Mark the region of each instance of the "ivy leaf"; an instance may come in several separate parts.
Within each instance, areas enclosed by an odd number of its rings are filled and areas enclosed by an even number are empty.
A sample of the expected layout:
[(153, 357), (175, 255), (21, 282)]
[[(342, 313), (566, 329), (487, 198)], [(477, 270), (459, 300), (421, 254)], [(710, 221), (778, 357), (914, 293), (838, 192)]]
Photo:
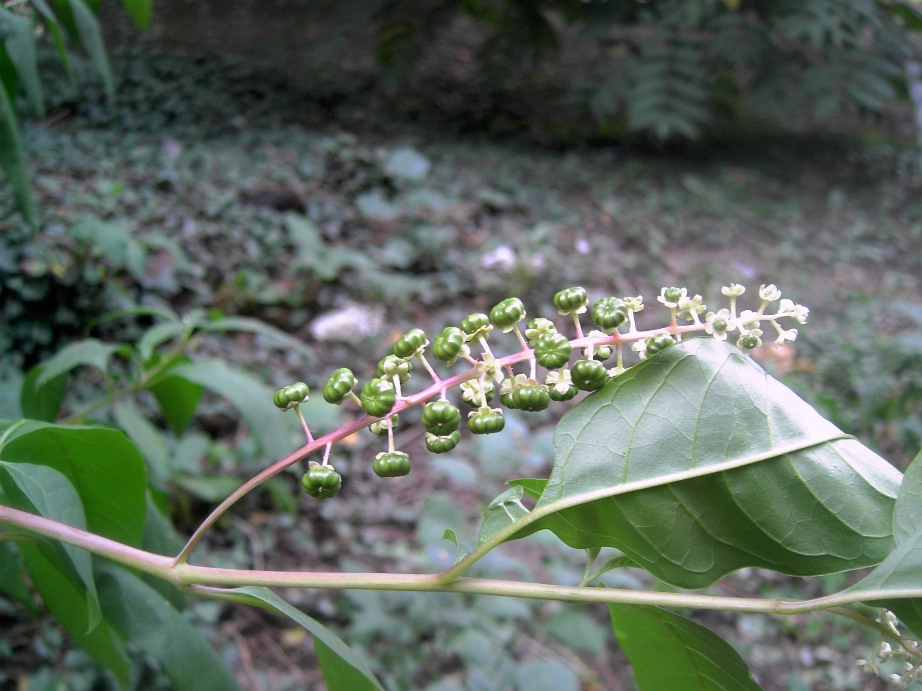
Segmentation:
[(518, 483), (538, 500), (534, 510), (480, 545), (468, 559), (477, 559), (501, 541), (549, 528), (572, 548), (615, 547), (657, 577), (678, 587), (701, 588), (740, 567), (759, 566), (794, 575), (816, 575), (874, 565), (887, 556), (893, 545), (891, 515), (901, 476), (890, 464), (825, 421), (817, 412), (734, 347), (711, 338), (680, 343), (637, 365), (572, 409), (562, 420), (555, 435), (556, 462), (549, 480)]
[(291, 618), (312, 634), (317, 655), (328, 691), (383, 691), (383, 688), (371, 672), (366, 662), (347, 646), (338, 636), (315, 620), (290, 605), (265, 587), (245, 587), (226, 591), (231, 594), (243, 596), (249, 603)]
[(102, 572), (99, 583), (100, 595), (107, 619), (130, 641), (160, 661), (172, 688), (188, 691), (232, 691), (240, 689), (231, 672), (194, 626), (163, 597), (138, 577), (120, 568), (107, 566)]
[(684, 617), (657, 607), (620, 604), (609, 604), (614, 630), (620, 644), (632, 665), (635, 679), (640, 691), (659, 691), (666, 688), (672, 691), (757, 691), (762, 688), (753, 680), (743, 659), (727, 642), (710, 630)]
[(18, 424), (13, 423), (0, 438), (0, 461), (43, 465), (52, 468), (65, 476), (77, 491), (85, 513), (87, 528), (92, 532), (132, 546), (140, 546), (146, 514), (146, 475), (144, 462), (139, 452), (123, 433), (115, 429), (60, 426), (34, 421), (24, 421)]

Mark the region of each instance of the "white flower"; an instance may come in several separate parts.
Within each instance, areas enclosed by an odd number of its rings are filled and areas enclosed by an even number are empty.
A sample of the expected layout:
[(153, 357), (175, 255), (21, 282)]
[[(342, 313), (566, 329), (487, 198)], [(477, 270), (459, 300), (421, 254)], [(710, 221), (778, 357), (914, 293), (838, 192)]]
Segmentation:
[(788, 299), (783, 299), (779, 304), (779, 314), (793, 318), (801, 324), (805, 324), (809, 314), (809, 309), (805, 306), (795, 303)]
[(744, 286), (732, 283), (728, 286), (723, 286), (721, 291), (724, 296), (731, 297), (738, 297), (744, 294), (746, 290)]
[(515, 389), (526, 384), (528, 379), (527, 375), (523, 374), (518, 374), (513, 377), (502, 382), (499, 392), (500, 396), (509, 395)]
[(642, 360), (646, 359), (646, 351), (647, 347), (644, 340), (638, 340), (633, 343), (631, 347), (633, 351), (637, 352)]
[(661, 293), (657, 298), (657, 300), (667, 307), (673, 309), (678, 307), (679, 303), (687, 294), (687, 288), (666, 287), (661, 288)]
[(492, 378), (497, 382), (501, 383), (505, 377), (502, 367), (498, 365), (494, 357), (489, 353), (484, 353), (482, 357), (482, 364), (481, 366), (488, 380)]
[(722, 309), (717, 312), (709, 312), (706, 316), (706, 322), (705, 331), (719, 340), (727, 340), (727, 332), (735, 329), (735, 323), (730, 314), (729, 309)]
[(779, 328), (778, 332), (779, 334), (774, 344), (779, 346), (783, 345), (787, 342), (791, 342), (795, 341), (798, 334), (798, 330), (796, 329), (784, 330)]
[(556, 331), (556, 328), (553, 322), (545, 318), (539, 318), (533, 319), (525, 330), (525, 336), (529, 343), (533, 345), (533, 341), (535, 340), (544, 333)]
[(569, 368), (561, 370), (552, 370), (547, 373), (545, 384), (549, 387), (554, 388), (556, 392), (562, 395), (568, 392), (572, 384), (571, 374)]
[(706, 305), (702, 305), (702, 296), (697, 294), (692, 298), (684, 297), (678, 301), (678, 307), (679, 309), (678, 316), (685, 319), (697, 321), (697, 315), (706, 311)]
[(638, 312), (642, 311), (644, 309), (643, 300), (643, 296), (638, 296), (634, 297), (624, 297), (623, 299), (625, 306), (629, 311)]
[[(470, 380), (464, 382), (460, 385), (463, 400), (475, 406), (482, 407), (486, 405), (486, 401), (481, 394), (479, 380)], [(490, 392), (494, 390), (494, 385), (490, 382), (486, 382), (485, 391), (488, 397)]]
[(751, 310), (743, 310), (739, 315), (737, 321), (740, 326), (741, 330), (744, 329), (757, 328), (760, 320), (760, 316), (758, 313)]
[(773, 284), (763, 285), (759, 288), (759, 296), (763, 301), (771, 302), (781, 298), (781, 291)]

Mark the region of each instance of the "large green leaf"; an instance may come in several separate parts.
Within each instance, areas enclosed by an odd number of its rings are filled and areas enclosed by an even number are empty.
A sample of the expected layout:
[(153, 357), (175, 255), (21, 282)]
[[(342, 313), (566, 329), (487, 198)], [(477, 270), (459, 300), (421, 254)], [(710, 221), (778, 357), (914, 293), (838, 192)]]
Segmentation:
[(273, 391), (269, 388), (248, 374), (232, 369), (218, 359), (181, 365), (169, 371), (171, 375), (204, 387), (222, 396), (231, 402), (246, 422), (266, 453), (275, 458), (281, 458), (292, 452), (288, 428), (280, 412), (272, 403)]
[(193, 625), (156, 591), (139, 578), (121, 568), (108, 567), (103, 570), (99, 580), (100, 595), (106, 617), (126, 638), (160, 661), (173, 689), (186, 691), (232, 691), (240, 688), (230, 671)]
[(11, 463), (24, 463), (48, 466), (63, 474), (76, 489), (83, 505), (88, 529), (100, 535), (134, 546), (140, 546), (146, 514), (146, 475), (144, 462), (139, 452), (123, 433), (114, 429), (58, 426), (31, 420), (8, 428), (0, 443), (0, 460)]
[(383, 691), (383, 688), (369, 669), (367, 663), (346, 645), (338, 636), (318, 622), (287, 603), (266, 587), (244, 587), (226, 591), (233, 594), (244, 596), (251, 604), (264, 608), (290, 618), (308, 630), (313, 636), (316, 653), (329, 691)]
[(891, 513), (901, 476), (891, 465), (823, 420), (812, 408), (733, 347), (711, 339), (685, 341), (634, 367), (571, 410), (556, 428), (556, 463), (548, 483), (518, 483), (538, 501), (534, 510), (480, 545), (468, 559), (476, 559), (501, 540), (549, 528), (573, 548), (615, 547), (658, 577), (679, 587), (702, 588), (738, 568), (758, 565), (796, 575), (814, 575), (878, 564), (892, 549)]
[(9, 11), (0, 6), (0, 37), (3, 37), (3, 45), (14, 67), (32, 106), (39, 117), (44, 117), (45, 109), (43, 92), (38, 72), (35, 37), (32, 22)]
[(622, 648), (632, 664), (635, 680), (640, 691), (757, 691), (761, 688), (751, 677), (747, 666), (740, 656), (726, 641), (710, 630), (684, 617), (657, 607), (616, 604), (609, 604), (615, 633)]
[(36, 213), (31, 191), (28, 169), (13, 103), (7, 92), (7, 85), (0, 74), (0, 165), (7, 181), (10, 186), (19, 209), (26, 221), (32, 225), (36, 224)]
[[(6, 463), (0, 460), (0, 483), (7, 498), (11, 499), (15, 508), (36, 513), (46, 518), (83, 530), (87, 528), (83, 506), (75, 489), (64, 475), (50, 467), (25, 463)], [(90, 553), (62, 542), (61, 547), (87, 592), (88, 628), (93, 628), (100, 622), (101, 614)]]
[(47, 545), (19, 543), (19, 548), (31, 580), (47, 608), (85, 651), (113, 674), (123, 690), (129, 687), (131, 664), (122, 639), (105, 616), (100, 624), (90, 630), (91, 614), (88, 608), (86, 594), (81, 584), (69, 575), (52, 549)]

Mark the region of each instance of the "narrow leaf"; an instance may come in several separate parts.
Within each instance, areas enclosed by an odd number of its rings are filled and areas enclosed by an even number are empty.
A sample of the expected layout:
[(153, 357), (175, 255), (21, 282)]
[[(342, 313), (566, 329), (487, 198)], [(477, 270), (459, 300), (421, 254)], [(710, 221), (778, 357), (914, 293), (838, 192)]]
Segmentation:
[(66, 391), (67, 377), (63, 374), (46, 381), (40, 387), (37, 382), (42, 374), (42, 365), (37, 365), (29, 370), (23, 382), (20, 394), (20, 404), (22, 415), (26, 418), (48, 422), (54, 422), (57, 417)]
[(169, 341), (183, 333), (188, 327), (181, 322), (175, 321), (168, 321), (156, 324), (146, 330), (137, 343), (136, 347), (140, 355), (142, 362), (146, 362), (150, 360), (155, 349), (164, 343)]
[(45, 117), (44, 97), (38, 71), (35, 37), (32, 22), (16, 15), (7, 9), (0, 7), (0, 36), (4, 36), (3, 44), (7, 54), (14, 66), (18, 76), (33, 108), (39, 117)]
[(0, 462), (37, 464), (51, 467), (64, 475), (76, 489), (83, 505), (88, 529), (100, 535), (137, 547), (141, 541), (146, 512), (146, 475), (143, 457), (123, 433), (114, 429), (61, 426), (31, 421), (10, 430), (0, 449)]
[(61, 25), (58, 19), (45, 0), (30, 0), (32, 5), (41, 15), (45, 22), (45, 24), (51, 34), (60, 59), (63, 65), (68, 78), (72, 85), (76, 85), (76, 80), (70, 60)]
[(114, 98), (114, 81), (98, 20), (91, 9), (84, 0), (68, 0), (69, 5), (80, 42), (89, 55), (92, 64), (102, 79), (109, 100)]
[(657, 607), (611, 604), (610, 609), (615, 633), (621, 646), (631, 663), (638, 688), (643, 691), (756, 691), (762, 688), (752, 679), (747, 666), (738, 653), (725, 641), (712, 631), (684, 617)]
[(315, 354), (312, 348), (286, 333), (259, 320), (246, 317), (226, 317), (202, 323), (199, 327), (201, 331), (241, 331), (253, 333), (274, 341), (299, 353), (310, 362), (314, 362)]
[(52, 551), (46, 546), (19, 542), (19, 548), (31, 580), (45, 605), (79, 645), (92, 657), (112, 673), (122, 689), (129, 689), (131, 664), (126, 651), (124, 642), (104, 616), (102, 623), (89, 630), (90, 613), (87, 607), (86, 593), (78, 582), (69, 576)]
[[(83, 507), (77, 492), (65, 476), (52, 468), (46, 466), (23, 463), (0, 463), (0, 482), (7, 497), (13, 500), (12, 506), (82, 530), (87, 528)], [(94, 628), (102, 620), (90, 553), (62, 542), (61, 547), (87, 592), (88, 629)]]
[(29, 224), (34, 226), (36, 222), (36, 214), (32, 196), (26, 160), (17, 120), (12, 101), (7, 92), (7, 86), (0, 76), (0, 167), (11, 187), (20, 212)]
[(171, 370), (171, 374), (204, 387), (226, 398), (235, 407), (246, 422), (264, 450), (271, 457), (282, 458), (292, 451), (289, 441), (289, 432), (280, 412), (272, 403), (273, 391), (250, 375), (231, 368), (218, 359), (181, 365)]
[(383, 688), (369, 669), (367, 663), (346, 645), (338, 636), (315, 620), (290, 605), (265, 587), (245, 587), (231, 590), (227, 592), (245, 596), (251, 603), (290, 618), (305, 628), (313, 636), (316, 653), (329, 691), (383, 691)]
[(124, 345), (104, 343), (96, 339), (87, 339), (66, 346), (53, 356), (42, 364), (41, 371), (36, 380), (36, 385), (39, 389), (51, 380), (80, 366), (92, 366), (104, 372), (107, 370), (108, 362), (112, 355)]
[(136, 576), (121, 568), (107, 567), (102, 572), (99, 585), (105, 615), (126, 638), (160, 661), (172, 688), (188, 691), (232, 691), (240, 687), (227, 667), (194, 626), (153, 589)]
[(122, 3), (128, 12), (137, 28), (143, 31), (148, 27), (152, 16), (152, 0), (122, 0)]

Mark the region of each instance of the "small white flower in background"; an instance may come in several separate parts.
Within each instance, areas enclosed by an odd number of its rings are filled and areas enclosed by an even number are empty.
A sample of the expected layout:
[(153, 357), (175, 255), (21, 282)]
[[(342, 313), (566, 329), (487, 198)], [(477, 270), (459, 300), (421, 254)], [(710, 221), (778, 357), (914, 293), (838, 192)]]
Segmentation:
[(779, 328), (779, 334), (774, 344), (780, 346), (788, 342), (792, 342), (796, 340), (798, 333), (797, 329), (784, 330)]
[(773, 284), (763, 285), (759, 288), (759, 296), (763, 301), (770, 302), (777, 300), (781, 298), (781, 291)]
[(515, 267), (517, 262), (517, 256), (515, 250), (507, 245), (501, 245), (481, 257), (481, 266), (486, 269), (497, 268), (505, 271), (509, 271)]
[(639, 312), (644, 309), (643, 300), (643, 296), (637, 296), (635, 297), (624, 297), (623, 300), (627, 309), (634, 312)]
[(679, 309), (678, 316), (682, 318), (698, 322), (698, 314), (705, 312), (707, 308), (702, 303), (702, 296), (696, 294), (693, 298), (684, 297), (678, 301), (678, 307)]
[(577, 253), (582, 254), (589, 254), (591, 251), (591, 246), (589, 242), (585, 238), (581, 238), (576, 241), (575, 246)]
[(727, 331), (731, 331), (735, 328), (735, 324), (730, 314), (729, 310), (724, 308), (716, 312), (709, 312), (706, 316), (706, 322), (705, 331), (719, 340), (727, 340)]
[(728, 286), (723, 286), (721, 291), (724, 296), (731, 297), (738, 297), (744, 294), (746, 290), (744, 286), (732, 283)]
[(741, 330), (747, 329), (758, 328), (760, 315), (758, 313), (751, 310), (744, 310), (738, 315), (737, 322), (740, 326)]
[(548, 372), (545, 382), (547, 386), (555, 389), (560, 394), (566, 394), (572, 384), (571, 374), (569, 369), (563, 369), (562, 371), (558, 370), (552, 370)]
[(670, 309), (674, 309), (678, 307), (680, 301), (687, 296), (687, 288), (666, 287), (661, 288), (661, 293), (657, 298), (657, 300)]
[(779, 314), (793, 318), (801, 324), (805, 324), (809, 315), (809, 308), (805, 306), (795, 303), (788, 299), (782, 299), (779, 305)]

